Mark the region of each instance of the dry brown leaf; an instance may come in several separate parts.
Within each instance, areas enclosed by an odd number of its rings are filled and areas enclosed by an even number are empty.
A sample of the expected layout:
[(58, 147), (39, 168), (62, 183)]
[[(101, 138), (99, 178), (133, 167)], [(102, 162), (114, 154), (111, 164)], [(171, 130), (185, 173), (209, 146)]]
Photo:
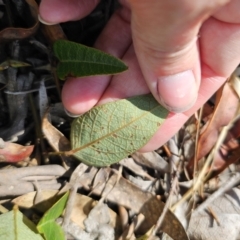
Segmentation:
[[(100, 168), (98, 172), (95, 175), (94, 180), (92, 184), (92, 186), (93, 190), (96, 186), (101, 185), (105, 183), (106, 183), (109, 178), (109, 176), (111, 173), (111, 169), (109, 168)], [(91, 170), (95, 168), (93, 167), (92, 167)]]
[(211, 149), (216, 142), (220, 132), (223, 126), (226, 126), (234, 117), (236, 113), (239, 102), (239, 99), (229, 84), (230, 83), (226, 83), (224, 86), (222, 93), (221, 98), (216, 108), (215, 109), (214, 114), (206, 129), (205, 130), (201, 135), (199, 139), (198, 146), (198, 159), (200, 159), (206, 155)]
[[(87, 191), (92, 190), (92, 193), (101, 196), (105, 196), (105, 200), (116, 204), (124, 207), (131, 210), (136, 214), (141, 213), (144, 215), (145, 219), (139, 228), (136, 234), (144, 234), (154, 225), (155, 225), (164, 207), (164, 203), (160, 202), (156, 197), (149, 192), (142, 191), (142, 190), (127, 180), (121, 177), (120, 180), (117, 173), (113, 172), (113, 173), (109, 178), (107, 182), (103, 182), (100, 184), (94, 184), (95, 187), (93, 189), (89, 188), (88, 184), (85, 184), (86, 178), (85, 173), (81, 176), (79, 180), (79, 184), (83, 186)], [(181, 224), (173, 214), (169, 211), (168, 211), (164, 220), (161, 230), (172, 236), (173, 239), (179, 239), (178, 236), (181, 236), (181, 240), (188, 239), (184, 229)], [(95, 173), (88, 176), (88, 183), (94, 180)]]
[(38, 14), (38, 6), (35, 0), (25, 0), (27, 3), (32, 16), (35, 21), (34, 25), (32, 27), (28, 28), (20, 28), (10, 27), (3, 29), (0, 33), (0, 42), (2, 41), (17, 40), (27, 38), (34, 34), (38, 28), (39, 27)]
[(234, 188), (222, 196), (218, 198), (209, 205), (208, 210), (195, 213), (193, 212), (188, 230), (189, 235), (192, 240), (210, 240), (208, 239), (215, 240), (224, 240), (228, 239), (235, 240), (239, 239), (240, 231), (239, 220), (240, 222), (240, 206), (239, 202), (240, 194), (240, 189)]
[(15, 143), (7, 142), (2, 142), (3, 145), (2, 146), (0, 149), (0, 162), (17, 162), (21, 161), (30, 156), (34, 148), (34, 146), (33, 145), (27, 146), (23, 146)]
[(125, 172), (126, 179), (127, 179), (132, 183), (138, 187), (143, 191), (147, 191), (153, 193), (154, 193), (159, 189), (160, 181), (158, 180), (145, 180), (139, 177), (135, 177), (130, 174), (126, 173)]
[[(218, 103), (215, 108), (214, 113), (210, 121), (204, 131), (200, 136), (198, 142), (197, 156), (197, 160), (199, 160), (208, 154), (214, 145), (217, 141), (220, 132), (222, 128), (223, 127), (227, 125), (234, 117), (236, 113), (238, 107), (239, 101), (239, 99), (235, 92), (232, 88), (228, 82), (223, 86), (222, 93), (219, 101), (217, 101)], [(194, 162), (193, 158), (189, 163), (189, 167), (193, 166), (193, 160)]]
[(154, 178), (149, 175), (143, 168), (143, 167), (138, 164), (131, 158), (127, 158), (123, 159), (118, 163), (130, 170), (137, 175), (142, 177), (145, 178), (153, 180)]
[[(107, 183), (108, 187), (105, 187), (105, 185), (97, 186), (92, 192), (99, 195), (104, 195), (105, 192), (109, 193), (109, 189), (112, 189), (110, 194), (106, 195), (106, 200), (110, 201), (130, 209), (137, 214), (140, 213), (144, 214), (145, 219), (139, 228), (138, 233), (140, 234), (144, 234), (154, 225), (155, 225), (164, 207), (164, 203), (160, 201), (154, 196), (148, 192), (144, 192), (134, 185), (125, 179), (121, 177), (118, 181), (118, 174), (113, 174), (110, 178)], [(184, 229), (182, 225), (170, 210), (168, 210), (166, 216), (162, 225), (161, 230), (166, 233), (170, 236), (175, 240), (187, 240), (188, 238)], [(116, 184), (117, 181), (119, 182)]]
[(153, 169), (163, 173), (169, 172), (169, 165), (160, 155), (153, 151), (151, 152), (144, 153), (136, 152), (133, 155), (132, 153), (132, 158), (137, 162), (142, 165)]
[(57, 129), (49, 122), (47, 118), (47, 114), (45, 114), (45, 115), (42, 122), (42, 130), (45, 136), (49, 143), (55, 151), (67, 151), (71, 150), (71, 148), (69, 140)]
[[(92, 208), (87, 217), (84, 221), (84, 225), (87, 232), (96, 235), (96, 239), (112, 240), (119, 236), (119, 232), (114, 233), (114, 227), (111, 222), (111, 218), (110, 213), (108, 206), (101, 201), (100, 201), (96, 203), (96, 205)], [(120, 226), (119, 223), (118, 226)]]
[(28, 193), (13, 199), (12, 202), (12, 203), (17, 205), (25, 209), (29, 209), (33, 207), (38, 210), (38, 211), (43, 213), (46, 211), (56, 202), (57, 198), (55, 198), (58, 192), (57, 190), (44, 190), (42, 191), (41, 192), (42, 202), (41, 202), (36, 205), (34, 203), (35, 200), (34, 200), (37, 193), (36, 191)]
[(238, 140), (238, 139), (240, 135), (240, 119), (238, 119), (233, 125), (231, 129), (229, 131), (223, 143), (220, 148), (215, 154), (213, 158), (213, 162), (212, 167), (213, 175), (217, 175), (218, 174), (226, 168), (226, 167), (240, 159), (240, 146)]
[[(57, 129), (51, 124), (47, 118), (47, 115), (49, 114), (46, 113), (42, 121), (42, 130), (46, 138), (53, 149), (57, 152), (62, 152), (71, 150), (71, 146), (69, 140)], [(69, 166), (70, 166), (72, 162), (71, 162), (74, 158), (70, 156), (66, 157), (67, 156), (61, 156), (61, 157), (65, 163)]]

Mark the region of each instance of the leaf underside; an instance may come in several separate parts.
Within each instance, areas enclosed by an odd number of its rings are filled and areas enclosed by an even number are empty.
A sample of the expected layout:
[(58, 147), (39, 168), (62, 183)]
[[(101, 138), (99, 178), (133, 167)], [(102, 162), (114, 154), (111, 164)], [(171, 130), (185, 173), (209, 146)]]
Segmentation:
[(102, 51), (69, 41), (63, 40), (59, 40), (54, 43), (53, 49), (55, 55), (59, 61), (57, 68), (57, 74), (60, 79), (64, 80), (67, 76), (78, 77), (97, 75), (106, 75), (119, 73), (123, 71), (127, 70), (127, 66), (120, 60)]
[(74, 152), (74, 156), (86, 164), (101, 167), (108, 166), (119, 161), (131, 154), (145, 145), (158, 129), (168, 115), (168, 111), (157, 102), (151, 94), (147, 94), (117, 101), (108, 103), (94, 108), (88, 112), (73, 121), (71, 129), (71, 144)]

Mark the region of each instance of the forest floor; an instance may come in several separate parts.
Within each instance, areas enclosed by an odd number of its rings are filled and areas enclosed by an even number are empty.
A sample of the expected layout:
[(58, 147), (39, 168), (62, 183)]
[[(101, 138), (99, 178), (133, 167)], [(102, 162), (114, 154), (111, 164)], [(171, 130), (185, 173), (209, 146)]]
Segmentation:
[[(64, 232), (64, 238), (89, 240), (100, 239), (146, 239), (203, 240), (240, 239), (240, 190), (238, 185), (240, 181), (239, 165), (240, 151), (239, 137), (240, 133), (239, 104), (240, 91), (239, 84), (238, 69), (223, 86), (199, 111), (195, 113), (173, 138), (157, 150), (145, 153), (135, 152), (110, 167), (99, 168), (88, 166), (72, 156), (51, 153), (70, 150), (70, 131), (73, 118), (66, 114), (61, 101), (61, 90), (64, 83), (56, 77), (56, 60), (53, 55), (52, 46), (53, 42), (59, 39), (65, 39), (91, 46), (116, 8), (116, 1), (105, 0), (88, 16), (82, 20), (51, 26), (44, 25), (38, 21), (38, 6), (34, 0), (0, 2), (0, 91), (0, 229), (7, 225), (15, 225), (4, 216), (16, 207), (36, 225), (39, 220), (64, 192), (70, 191), (64, 215), (56, 217)], [(44, 235), (42, 239), (50, 239)]]

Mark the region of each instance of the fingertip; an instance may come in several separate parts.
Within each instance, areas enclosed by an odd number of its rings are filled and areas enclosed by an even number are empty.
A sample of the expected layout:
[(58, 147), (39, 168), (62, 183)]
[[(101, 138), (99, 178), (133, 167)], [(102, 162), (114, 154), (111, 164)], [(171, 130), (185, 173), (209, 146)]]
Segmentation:
[(192, 71), (191, 70), (187, 70), (173, 75), (167, 76), (162, 76), (158, 78), (157, 84), (157, 88), (158, 98), (157, 98), (162, 105), (172, 112), (178, 113), (183, 112), (188, 110), (195, 104), (198, 94), (198, 85), (194, 75)]
[(57, 24), (57, 21), (56, 23), (54, 22), (48, 22), (43, 19), (40, 14), (38, 14), (38, 18), (39, 22), (40, 22), (45, 25), (50, 25), (48, 26), (53, 25)]
[(39, 21), (47, 25), (52, 25), (58, 23), (62, 21), (64, 12), (63, 11), (63, 6), (65, 9), (65, 3), (64, 1), (60, 1), (57, 4), (55, 0), (43, 0), (40, 2), (39, 9)]
[(99, 2), (99, 0), (87, 0), (89, 1), (79, 0), (64, 1), (54, 0), (42, 0), (39, 6), (39, 18), (42, 23), (49, 25), (55, 24), (57, 23), (78, 20), (88, 15), (96, 6)]

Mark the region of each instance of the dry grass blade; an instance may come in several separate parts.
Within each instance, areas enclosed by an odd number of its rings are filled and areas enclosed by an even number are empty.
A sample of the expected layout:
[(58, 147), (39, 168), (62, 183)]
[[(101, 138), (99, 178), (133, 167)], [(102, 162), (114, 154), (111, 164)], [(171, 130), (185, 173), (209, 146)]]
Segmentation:
[(227, 133), (231, 127), (233, 122), (236, 120), (234, 118), (227, 126), (223, 128), (216, 143), (214, 147), (208, 156), (201, 170), (194, 183), (193, 187), (186, 192), (179, 202), (178, 202), (170, 209), (173, 211), (175, 210), (177, 206), (182, 204), (182, 203), (186, 201), (192, 196), (194, 192), (198, 191), (200, 187), (208, 178), (209, 174), (210, 174), (209, 169), (212, 163), (213, 158), (216, 153), (220, 148), (227, 134)]
[[(217, 141), (220, 132), (222, 128), (223, 127), (227, 125), (234, 117), (238, 108), (239, 103), (239, 99), (235, 92), (233, 90), (228, 81), (222, 88), (222, 91), (219, 92), (219, 100), (215, 108), (214, 113), (206, 127), (199, 137), (197, 149), (196, 160), (198, 161), (209, 153), (212, 148)], [(193, 160), (189, 161), (189, 166), (193, 165)]]

